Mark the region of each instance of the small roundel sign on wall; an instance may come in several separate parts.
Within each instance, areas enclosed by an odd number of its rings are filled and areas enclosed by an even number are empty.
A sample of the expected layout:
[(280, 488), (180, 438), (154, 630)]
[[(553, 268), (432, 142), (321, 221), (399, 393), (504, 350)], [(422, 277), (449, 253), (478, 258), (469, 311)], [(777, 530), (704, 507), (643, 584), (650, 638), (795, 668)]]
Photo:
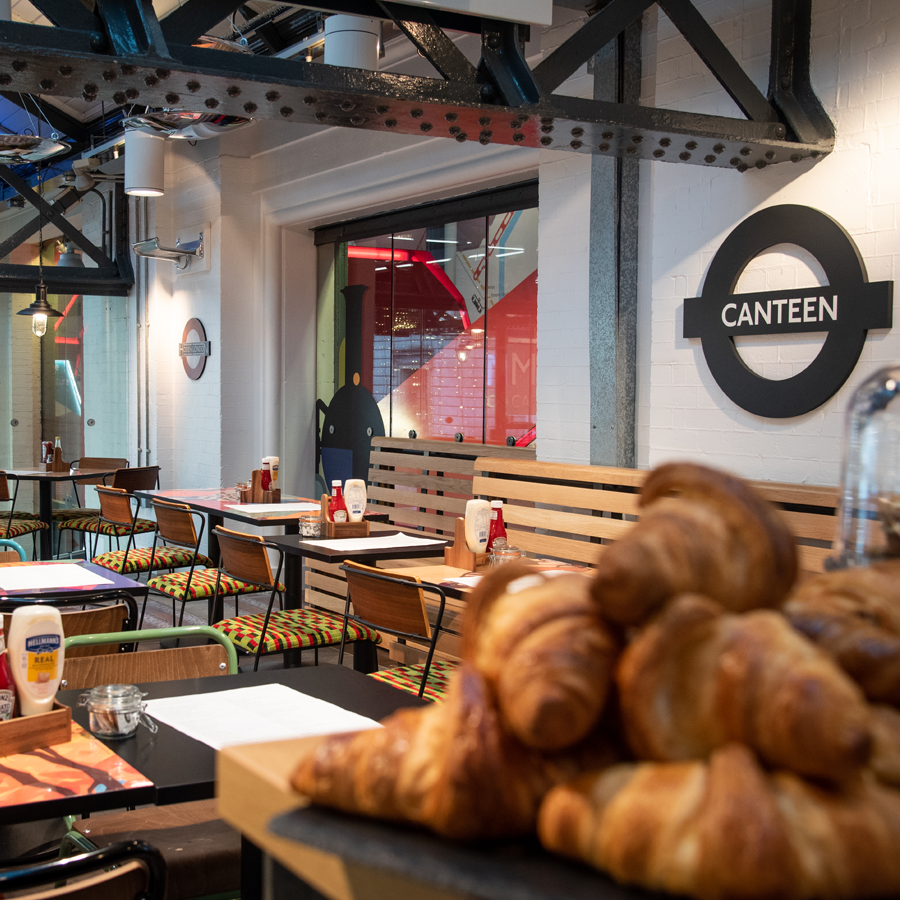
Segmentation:
[(207, 358), (211, 352), (204, 327), (198, 318), (191, 318), (185, 325), (179, 347), (179, 353), (187, 376), (192, 380), (198, 380), (203, 374)]

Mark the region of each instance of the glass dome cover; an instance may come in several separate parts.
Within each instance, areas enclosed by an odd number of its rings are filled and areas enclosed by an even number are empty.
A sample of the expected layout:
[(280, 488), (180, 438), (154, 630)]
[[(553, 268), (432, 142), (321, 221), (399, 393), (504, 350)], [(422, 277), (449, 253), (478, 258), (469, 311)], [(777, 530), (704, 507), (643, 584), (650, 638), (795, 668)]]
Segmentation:
[(853, 396), (848, 410), (835, 558), (831, 562), (832, 567), (861, 566), (889, 558), (900, 558), (900, 365), (894, 365), (878, 371), (858, 387)]

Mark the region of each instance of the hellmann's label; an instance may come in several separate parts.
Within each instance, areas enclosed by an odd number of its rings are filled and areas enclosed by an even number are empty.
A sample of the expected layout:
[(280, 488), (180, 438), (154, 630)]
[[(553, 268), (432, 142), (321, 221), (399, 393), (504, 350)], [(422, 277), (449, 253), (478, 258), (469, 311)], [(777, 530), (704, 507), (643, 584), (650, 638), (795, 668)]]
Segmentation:
[(57, 679), (59, 651), (61, 644), (60, 636), (56, 634), (46, 634), (27, 637), (25, 643), (25, 649), (23, 662), (27, 672), (28, 682), (47, 682)]

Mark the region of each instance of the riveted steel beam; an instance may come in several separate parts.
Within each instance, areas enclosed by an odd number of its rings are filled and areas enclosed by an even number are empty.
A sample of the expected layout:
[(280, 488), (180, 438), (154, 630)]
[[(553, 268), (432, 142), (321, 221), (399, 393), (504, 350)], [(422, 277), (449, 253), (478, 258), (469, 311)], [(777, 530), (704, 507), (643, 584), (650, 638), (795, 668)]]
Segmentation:
[[(790, 99), (798, 108), (796, 115), (773, 106), (736, 76), (728, 51), (685, 11), (689, 0), (662, 0), (675, 5), (709, 64), (725, 69), (716, 75), (751, 116), (748, 120), (569, 97), (552, 92), (567, 74), (640, 14), (652, 0), (613, 0), (572, 38), (530, 73), (515, 53), (504, 52), (481, 62), (484, 70), (474, 80), (468, 68), (453, 66), (453, 78), (425, 78), (213, 50), (168, 43), (171, 60), (132, 52), (112, 56), (97, 52), (88, 32), (0, 22), (0, 86), (12, 90), (109, 100), (119, 105), (174, 106), (193, 110), (407, 134), (452, 137), (460, 142), (495, 143), (734, 168), (740, 170), (823, 155), (833, 147), (834, 132), (813, 91), (793, 90)], [(495, 23), (481, 20), (485, 35), (496, 34), (505, 51), (519, 43), (514, 25), (501, 35)], [(793, 87), (802, 85), (809, 54), (796, 56), (790, 76)], [(502, 85), (488, 103), (483, 89)], [(811, 0), (778, 0), (801, 8)], [(796, 132), (795, 121), (808, 126)]]
[[(96, 0), (96, 11), (102, 21), (111, 52), (116, 55), (138, 54), (149, 58), (166, 59), (169, 55), (161, 27), (152, 5), (152, 0)], [(95, 49), (105, 49), (98, 40), (95, 44)]]
[(55, 26), (90, 31), (99, 27), (100, 23), (89, 7), (78, 0), (33, 0), (32, 4), (41, 13)]
[[(514, 23), (488, 20), (484, 20), (482, 35), (482, 60), (485, 68), (498, 92), (503, 103), (513, 107), (536, 103), (540, 97), (540, 91), (524, 58), (519, 30), (520, 26)], [(495, 94), (488, 92), (482, 87), (482, 97), (487, 100), (496, 100)]]
[[(77, 268), (48, 266), (43, 267), (43, 280), (51, 294), (75, 293), (102, 296), (127, 296), (133, 284), (133, 278), (129, 279), (122, 278), (116, 267)], [(39, 280), (39, 268), (35, 266), (0, 264), (0, 291), (16, 293), (32, 293)]]

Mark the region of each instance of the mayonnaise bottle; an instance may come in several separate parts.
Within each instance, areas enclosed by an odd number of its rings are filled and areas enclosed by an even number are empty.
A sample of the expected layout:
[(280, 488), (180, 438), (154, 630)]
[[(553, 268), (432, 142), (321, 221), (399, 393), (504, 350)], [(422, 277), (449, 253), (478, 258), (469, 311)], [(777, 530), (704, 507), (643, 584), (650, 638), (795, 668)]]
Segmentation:
[(64, 638), (60, 611), (52, 606), (36, 605), (16, 609), (12, 616), (8, 644), (8, 658), (17, 689), (20, 712), (23, 716), (49, 712), (52, 708), (62, 674), (64, 658)]
[(490, 504), (487, 500), (473, 499), (467, 502), (465, 517), (465, 527), (466, 543), (469, 551), (478, 554), (484, 554), (486, 549), (491, 518)]
[(348, 512), (349, 522), (361, 522), (366, 509), (367, 501), (366, 481), (360, 479), (348, 479), (344, 484), (344, 497)]

